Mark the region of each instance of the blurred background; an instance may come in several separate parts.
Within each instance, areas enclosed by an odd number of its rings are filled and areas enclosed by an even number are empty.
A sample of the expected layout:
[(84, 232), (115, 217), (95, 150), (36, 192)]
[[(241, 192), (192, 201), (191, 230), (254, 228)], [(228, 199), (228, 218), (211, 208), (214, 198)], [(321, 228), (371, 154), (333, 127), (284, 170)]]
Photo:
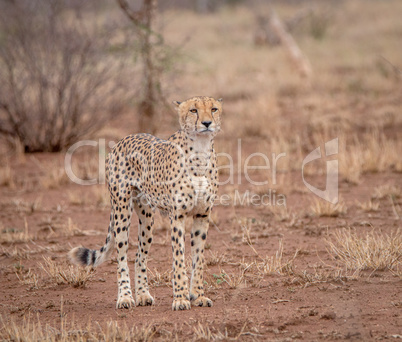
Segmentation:
[[(332, 139), (339, 138), (339, 166), (342, 179), (351, 184), (359, 184), (363, 174), (383, 171), (402, 172), (402, 164), (399, 154), (401, 150), (402, 107), (401, 54), (402, 23), (399, 17), (402, 3), (396, 0), (378, 1), (264, 1), (220, 0), (168, 1), (146, 0), (142, 1), (48, 0), (44, 1), (4, 0), (0, 3), (0, 147), (2, 184), (26, 182), (26, 177), (11, 176), (10, 166), (14, 161), (23, 160), (26, 153), (43, 153), (36, 156), (43, 163), (52, 162), (50, 169), (62, 176), (64, 154), (47, 156), (47, 152), (63, 152), (82, 139), (106, 140), (106, 148), (100, 152), (92, 147), (80, 148), (75, 171), (85, 179), (99, 173), (99, 158), (104, 158), (110, 146), (128, 134), (146, 132), (166, 138), (180, 127), (171, 102), (199, 95), (206, 95), (224, 99), (223, 129), (217, 140), (217, 151), (231, 154), (239, 165), (250, 153), (261, 152), (267, 155), (286, 153), (277, 166), (281, 172), (300, 171), (303, 159), (310, 151)], [(316, 176), (325, 172), (325, 161), (306, 166), (305, 176)], [(219, 161), (223, 175), (230, 160), (222, 157)], [(254, 156), (251, 165), (264, 165), (264, 160)], [(238, 139), (242, 140), (243, 157), (238, 155)]]
[(316, 136), (346, 135), (353, 140), (370, 139), (366, 134), (376, 129), (379, 142), (385, 139), (397, 139), (401, 126), (401, 52), (402, 24), (399, 17), (402, 5), (398, 0), (376, 1), (249, 1), (235, 0), (153, 1), (2, 0), (0, 4), (0, 123), (2, 154), (12, 146), (26, 152), (57, 152), (65, 149), (81, 138), (95, 137), (100, 131), (105, 138), (118, 139), (129, 133), (146, 132), (167, 136), (178, 127), (176, 117), (170, 106), (171, 100), (182, 100), (195, 95), (206, 95), (224, 98), (226, 111), (222, 139), (236, 137), (255, 139), (272, 144), (272, 139), (283, 144), (284, 151), (309, 145)]

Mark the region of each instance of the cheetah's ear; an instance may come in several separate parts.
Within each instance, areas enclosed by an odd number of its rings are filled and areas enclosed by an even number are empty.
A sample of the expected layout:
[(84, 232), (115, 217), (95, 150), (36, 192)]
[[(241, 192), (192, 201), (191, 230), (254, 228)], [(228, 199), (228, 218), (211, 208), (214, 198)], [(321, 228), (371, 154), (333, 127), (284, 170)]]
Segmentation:
[(174, 105), (178, 108), (182, 102), (176, 101), (172, 101)]
[(216, 101), (223, 103), (223, 98), (220, 98)]

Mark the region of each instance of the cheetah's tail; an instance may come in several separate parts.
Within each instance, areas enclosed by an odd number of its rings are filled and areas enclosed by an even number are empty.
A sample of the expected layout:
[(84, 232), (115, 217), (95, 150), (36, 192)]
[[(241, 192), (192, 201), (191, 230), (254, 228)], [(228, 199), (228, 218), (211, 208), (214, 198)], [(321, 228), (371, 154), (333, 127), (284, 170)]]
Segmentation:
[(71, 250), (68, 254), (70, 261), (75, 264), (81, 266), (91, 266), (95, 267), (101, 264), (108, 259), (110, 255), (113, 250), (114, 244), (114, 238), (113, 229), (114, 223), (113, 216), (114, 216), (112, 211), (111, 218), (108, 233), (106, 240), (105, 245), (98, 250), (93, 250), (83, 247), (76, 247)]

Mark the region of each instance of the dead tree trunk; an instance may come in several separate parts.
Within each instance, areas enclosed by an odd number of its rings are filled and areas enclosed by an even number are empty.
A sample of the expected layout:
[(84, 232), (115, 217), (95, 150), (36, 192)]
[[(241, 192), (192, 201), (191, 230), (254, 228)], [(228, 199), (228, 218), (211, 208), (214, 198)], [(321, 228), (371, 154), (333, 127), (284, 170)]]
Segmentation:
[(155, 135), (157, 128), (156, 121), (158, 103), (164, 102), (161, 89), (160, 74), (155, 62), (153, 50), (153, 44), (152, 40), (154, 35), (159, 41), (163, 40), (161, 36), (154, 32), (154, 24), (157, 6), (157, 0), (144, 0), (141, 10), (137, 11), (131, 10), (126, 0), (117, 0), (118, 4), (137, 29), (141, 45), (141, 49), (140, 53), (143, 65), (143, 82), (144, 82), (142, 99), (138, 106), (139, 114), (139, 130), (142, 132), (148, 132)]
[(311, 65), (309, 61), (302, 52), (290, 33), (288, 33), (275, 11), (272, 8), (270, 11), (270, 17), (269, 24), (272, 31), (276, 33), (282, 45), (288, 50), (290, 58), (297, 68), (302, 76), (306, 77), (310, 77), (312, 73)]

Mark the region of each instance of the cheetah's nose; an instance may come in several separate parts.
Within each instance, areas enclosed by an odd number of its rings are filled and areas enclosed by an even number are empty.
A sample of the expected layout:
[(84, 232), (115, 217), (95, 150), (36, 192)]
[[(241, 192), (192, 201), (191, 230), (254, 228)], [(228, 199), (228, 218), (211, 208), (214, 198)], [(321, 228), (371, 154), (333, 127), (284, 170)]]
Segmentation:
[(207, 128), (211, 125), (212, 121), (203, 121), (202, 124)]

